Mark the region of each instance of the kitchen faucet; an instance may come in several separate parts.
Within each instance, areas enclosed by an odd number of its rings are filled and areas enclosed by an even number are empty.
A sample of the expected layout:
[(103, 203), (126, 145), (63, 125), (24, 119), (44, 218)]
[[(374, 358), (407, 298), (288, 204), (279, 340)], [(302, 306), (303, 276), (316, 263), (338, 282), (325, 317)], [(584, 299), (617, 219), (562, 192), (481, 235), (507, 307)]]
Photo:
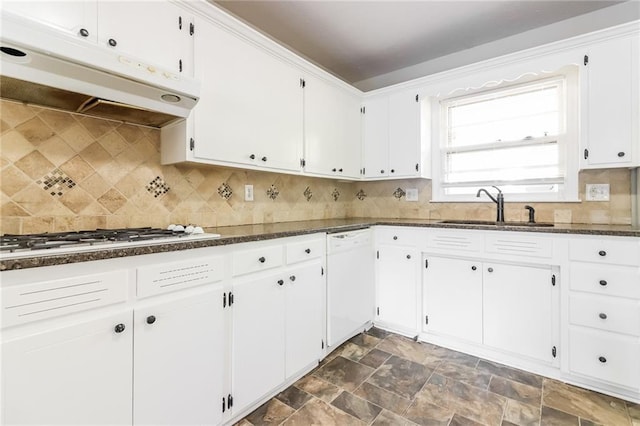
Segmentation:
[(496, 189), (497, 189), (498, 193), (497, 195), (497, 199), (492, 196), (486, 189), (482, 188), (477, 191), (476, 197), (480, 197), (481, 192), (484, 192), (497, 206), (497, 215), (496, 222), (500, 223), (504, 223), (504, 197), (502, 191), (496, 186), (491, 186)]

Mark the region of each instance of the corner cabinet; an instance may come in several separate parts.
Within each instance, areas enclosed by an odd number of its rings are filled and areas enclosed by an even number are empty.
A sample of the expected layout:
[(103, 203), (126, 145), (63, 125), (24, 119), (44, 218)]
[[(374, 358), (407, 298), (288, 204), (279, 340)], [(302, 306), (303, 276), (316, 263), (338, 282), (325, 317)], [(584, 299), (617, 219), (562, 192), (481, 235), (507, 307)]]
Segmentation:
[(307, 75), (304, 80), (304, 172), (315, 175), (352, 179), (360, 179), (361, 149), (360, 104), (360, 96), (338, 87), (315, 76)]
[(639, 79), (640, 43), (637, 36), (620, 38), (588, 46), (581, 61), (584, 78), (581, 79), (582, 105), (581, 165), (582, 169), (597, 168), (631, 167), (640, 165), (640, 106), (640, 86)]
[[(363, 132), (363, 174), (366, 179), (421, 177), (429, 177), (430, 166), (421, 131), (423, 121), (421, 115), (425, 113), (427, 104), (422, 102), (417, 90), (406, 90), (399, 92), (370, 98), (365, 101), (362, 108)], [(424, 132), (425, 136), (430, 132)]]
[(236, 34), (202, 17), (196, 21), (197, 33), (195, 45), (195, 75), (202, 83), (200, 100), (188, 119), (162, 128), (162, 164), (190, 161), (248, 168), (257, 168), (290, 172), (300, 171), (300, 161), (302, 157), (303, 125), (303, 89), (300, 71)]

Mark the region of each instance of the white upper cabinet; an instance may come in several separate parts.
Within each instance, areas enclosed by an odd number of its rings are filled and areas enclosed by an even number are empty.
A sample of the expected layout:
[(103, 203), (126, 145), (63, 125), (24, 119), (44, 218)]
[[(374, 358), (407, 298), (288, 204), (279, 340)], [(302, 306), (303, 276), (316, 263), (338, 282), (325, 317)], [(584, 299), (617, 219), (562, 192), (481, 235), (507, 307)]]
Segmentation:
[(152, 65), (160, 66), (162, 70), (193, 77), (193, 18), (182, 9), (174, 4), (167, 1), (158, 1), (151, 3), (147, 1), (99, 1), (98, 6), (98, 44), (129, 56), (133, 59), (143, 59)]
[(369, 99), (364, 102), (363, 111), (363, 158), (364, 176), (369, 179), (386, 178), (426, 177), (422, 171), (423, 165), (422, 157), (423, 153), (421, 135), (421, 104), (417, 90), (406, 90), (386, 95)]
[[(248, 166), (287, 171), (299, 171), (303, 136), (303, 90), (301, 86), (301, 72), (247, 41), (209, 21), (202, 19), (197, 21), (197, 35), (195, 44), (196, 58), (195, 65), (196, 77), (202, 81), (200, 101), (193, 111), (187, 124), (179, 123), (169, 128), (163, 128), (163, 164), (188, 160), (239, 167)], [(189, 152), (191, 139), (193, 152)]]
[(334, 177), (355, 178), (360, 178), (361, 139), (360, 118), (360, 97), (315, 76), (307, 75), (304, 79), (304, 171), (307, 173)]
[(639, 65), (639, 45), (637, 36), (616, 39), (592, 45), (587, 48), (583, 60), (584, 77), (582, 81), (582, 135), (581, 168), (600, 168), (627, 167), (640, 164), (640, 154), (638, 130), (639, 122)]
[(107, 49), (111, 49), (133, 61), (145, 61), (144, 65), (148, 72), (167, 72), (189, 76), (193, 76), (193, 18), (173, 2), (161, 1), (150, 3), (146, 1), (105, 1), (89, 0), (71, 1), (17, 1), (3, 2), (2, 9), (73, 37), (89, 41)]

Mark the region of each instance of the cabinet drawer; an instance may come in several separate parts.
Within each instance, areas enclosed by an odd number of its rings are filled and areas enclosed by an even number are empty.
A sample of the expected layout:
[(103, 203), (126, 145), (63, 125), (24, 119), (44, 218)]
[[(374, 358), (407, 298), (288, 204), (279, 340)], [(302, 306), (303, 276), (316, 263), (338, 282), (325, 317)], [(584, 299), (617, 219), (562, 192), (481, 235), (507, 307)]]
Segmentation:
[(110, 272), (97, 274), (9, 287), (2, 289), (2, 328), (38, 320), (42, 320), (126, 301), (128, 296), (128, 275), (126, 269)]
[(205, 257), (184, 261), (173, 262), (142, 267), (137, 268), (137, 296), (140, 298), (148, 297), (169, 292), (215, 282), (222, 280), (224, 276), (224, 261), (222, 257), (218, 256), (216, 257)]
[(472, 231), (448, 230), (429, 230), (427, 237), (427, 247), (454, 252), (462, 251), (469, 252), (478, 252), (482, 249), (484, 236), (484, 232)]
[(414, 228), (392, 227), (380, 227), (375, 230), (376, 244), (393, 245), (401, 246), (420, 247), (425, 244), (426, 236), (426, 232), (423, 230)]
[(570, 266), (570, 289), (589, 292), (604, 295), (635, 298), (640, 300), (640, 268), (636, 268), (619, 266), (597, 265), (584, 263), (572, 262)]
[(323, 256), (325, 252), (326, 238), (312, 240), (299, 242), (293, 242), (286, 245), (286, 264), (292, 264), (307, 260), (315, 259)]
[(487, 252), (492, 253), (520, 256), (547, 258), (551, 258), (553, 254), (553, 240), (546, 238), (541, 238), (534, 235), (514, 235), (508, 232), (502, 232), (498, 233), (488, 233), (485, 237), (485, 248)]
[(569, 245), (569, 258), (572, 260), (623, 265), (640, 266), (640, 239), (634, 238), (616, 239), (602, 238), (600, 239), (578, 239), (570, 240)]
[(570, 306), (569, 310), (570, 322), (575, 325), (579, 325), (597, 328), (602, 330), (627, 334), (636, 336), (640, 336), (640, 302), (616, 298), (574, 293), (570, 297)]
[(591, 377), (637, 390), (640, 382), (640, 343), (637, 339), (610, 333), (574, 327), (569, 331), (569, 368), (571, 372)]
[(259, 271), (266, 270), (283, 265), (283, 245), (276, 245), (240, 251), (233, 252), (232, 270), (233, 276), (236, 276)]

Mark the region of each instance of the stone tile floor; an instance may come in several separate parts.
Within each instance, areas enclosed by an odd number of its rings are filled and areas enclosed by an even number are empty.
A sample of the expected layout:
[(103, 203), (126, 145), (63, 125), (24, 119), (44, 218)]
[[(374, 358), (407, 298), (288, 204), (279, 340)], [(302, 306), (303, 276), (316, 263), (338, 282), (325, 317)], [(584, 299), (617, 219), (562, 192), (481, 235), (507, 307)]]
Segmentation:
[(420, 343), (373, 327), (367, 332), (356, 336), (331, 353), (316, 369), (242, 419), (236, 426), (265, 425), (440, 425), (446, 426), (469, 425), (575, 425), (640, 426), (640, 405), (583, 389), (427, 343)]

